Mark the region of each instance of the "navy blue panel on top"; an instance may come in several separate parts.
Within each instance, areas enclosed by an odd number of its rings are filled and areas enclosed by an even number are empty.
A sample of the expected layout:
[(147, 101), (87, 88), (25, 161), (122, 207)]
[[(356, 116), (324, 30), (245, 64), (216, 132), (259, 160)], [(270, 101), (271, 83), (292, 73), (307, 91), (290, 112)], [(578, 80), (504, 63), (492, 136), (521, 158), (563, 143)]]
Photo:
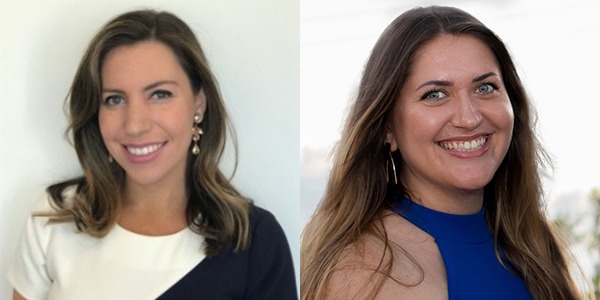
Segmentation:
[(501, 299), (532, 299), (525, 285), (523, 280), (504, 269), (496, 257), (492, 235), (486, 222), (484, 209), (473, 215), (454, 215), (431, 210), (405, 198), (392, 210), (434, 237), (445, 265), (448, 283), (448, 291), (449, 299), (486, 299), (490, 300)]
[(248, 300), (294, 300), (298, 299), (290, 249), (283, 231), (272, 214), (256, 206), (252, 206), (250, 218), (251, 228), (251, 243), (249, 248), (243, 251), (235, 252), (230, 248), (215, 256), (206, 258), (184, 277), (157, 299), (162, 300), (208, 299), (215, 300), (243, 299)]

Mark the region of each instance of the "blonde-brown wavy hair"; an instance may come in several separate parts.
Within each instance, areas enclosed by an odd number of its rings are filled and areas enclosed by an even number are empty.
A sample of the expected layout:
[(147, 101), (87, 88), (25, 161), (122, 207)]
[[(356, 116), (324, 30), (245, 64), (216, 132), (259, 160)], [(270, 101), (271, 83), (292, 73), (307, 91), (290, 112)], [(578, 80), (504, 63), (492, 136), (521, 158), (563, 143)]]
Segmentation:
[[(205, 237), (205, 250), (208, 256), (217, 254), (225, 247), (230, 246), (239, 251), (248, 245), (249, 225), (249, 201), (241, 196), (219, 169), (218, 165), (224, 150), (228, 127), (235, 146), (235, 136), (229, 124), (225, 107), (217, 84), (199, 42), (190, 28), (172, 13), (149, 10), (139, 10), (122, 14), (111, 20), (95, 35), (84, 54), (73, 81), (66, 103), (69, 110), (70, 123), (67, 131), (71, 136), (84, 176), (50, 185), (47, 190), (52, 197), (52, 204), (59, 211), (52, 215), (51, 222), (74, 221), (80, 231), (96, 237), (105, 236), (116, 222), (121, 206), (120, 196), (124, 181), (124, 170), (117, 164), (108, 162), (108, 151), (103, 142), (99, 128), (98, 117), (102, 89), (101, 70), (106, 55), (115, 48), (150, 40), (162, 43), (172, 50), (190, 81), (194, 95), (202, 89), (206, 97), (206, 110), (202, 124), (204, 133), (199, 143), (202, 150), (198, 156), (188, 153), (186, 171), (186, 186), (188, 190), (187, 218), (190, 228)], [(65, 189), (75, 185), (75, 192), (71, 199), (65, 199)]]
[[(501, 73), (515, 116), (512, 139), (508, 152), (492, 180), (484, 188), (484, 203), (488, 225), (492, 229), (496, 250), (501, 247), (505, 258), (524, 281), (528, 289), (535, 299), (576, 299), (580, 296), (569, 272), (566, 252), (545, 216), (540, 172), (546, 157), (538, 144), (534, 131), (533, 111), (509, 53), (501, 40), (489, 29), (471, 15), (456, 8), (434, 6), (412, 9), (400, 15), (384, 31), (375, 45), (364, 69), (356, 98), (346, 119), (341, 139), (336, 149), (332, 168), (326, 190), (321, 202), (303, 234), (301, 250), (301, 296), (303, 300), (323, 299), (329, 276), (335, 269), (344, 249), (354, 244), (366, 233), (375, 235), (388, 252), (393, 250), (380, 226), (380, 214), (390, 206), (386, 193), (386, 159), (390, 156), (385, 146), (385, 125), (401, 89), (411, 70), (415, 54), (421, 46), (442, 34), (473, 36), (483, 42), (492, 52), (500, 65)], [(401, 284), (401, 280), (390, 277), (393, 259), (381, 258), (381, 266), (373, 272), (388, 275), (373, 277), (376, 281), (370, 297), (374, 299), (385, 279), (390, 278)], [(399, 183), (399, 194), (406, 194), (406, 188)]]

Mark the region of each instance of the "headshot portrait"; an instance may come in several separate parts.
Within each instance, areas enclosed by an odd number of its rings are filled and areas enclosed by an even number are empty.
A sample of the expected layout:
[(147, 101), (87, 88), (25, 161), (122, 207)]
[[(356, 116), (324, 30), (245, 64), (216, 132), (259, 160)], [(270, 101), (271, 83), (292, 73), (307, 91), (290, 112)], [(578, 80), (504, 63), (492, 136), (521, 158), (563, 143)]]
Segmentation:
[[(596, 149), (597, 143), (582, 136), (595, 132), (600, 124), (588, 111), (599, 109), (596, 101), (577, 91), (581, 83), (593, 84), (594, 75), (587, 71), (587, 64), (599, 65), (593, 50), (600, 46), (589, 38), (600, 29), (583, 16), (599, 11), (582, 1), (543, 6), (506, 1), (499, 3), (467, 1), (434, 2), (425, 1), (358, 3), (342, 7), (307, 1), (302, 21), (302, 109), (302, 200), (304, 229), (301, 250), (301, 295), (303, 299), (592, 299), (599, 265), (597, 246), (598, 186), (598, 156), (584, 149)], [(576, 136), (585, 141), (583, 148), (564, 147), (563, 142)], [(563, 117), (575, 113), (580, 116), (567, 126)], [(319, 118), (307, 113), (320, 110)]]
[(0, 270), (0, 299), (174, 299), (298, 299), (299, 242), (299, 3), (295, 1), (180, 1), (176, 3), (128, 1), (91, 2), (87, 3), (23, 1), (11, 8), (11, 16), (2, 21), (2, 87), (12, 100), (2, 107), (4, 139), (14, 146), (3, 150)]

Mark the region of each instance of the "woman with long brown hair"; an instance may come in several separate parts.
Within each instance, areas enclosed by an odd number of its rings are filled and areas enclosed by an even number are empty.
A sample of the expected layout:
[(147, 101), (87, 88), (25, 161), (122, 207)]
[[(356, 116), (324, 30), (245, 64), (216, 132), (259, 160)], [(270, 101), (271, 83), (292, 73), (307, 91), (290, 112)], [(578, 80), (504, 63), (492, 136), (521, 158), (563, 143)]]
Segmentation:
[(511, 58), (502, 41), (476, 18), (456, 8), (434, 6), (407, 11), (394, 20), (380, 36), (366, 64), (355, 101), (347, 117), (341, 139), (336, 149), (333, 166), (324, 196), (303, 234), (301, 254), (301, 299), (577, 299), (581, 297), (570, 274), (567, 252), (544, 215), (540, 173), (545, 157), (533, 130), (533, 112)]
[(187, 24), (171, 13), (148, 10), (126, 12), (109, 21), (94, 37), (82, 59), (72, 84), (68, 98), (70, 123), (69, 129), (83, 172), (82, 176), (49, 186), (47, 196), (38, 204), (28, 222), (20, 251), (9, 272), (9, 279), (14, 288), (15, 299), (297, 299), (291, 254), (283, 231), (273, 216), (240, 194), (219, 168), (229, 124), (225, 107), (217, 84), (200, 44)]

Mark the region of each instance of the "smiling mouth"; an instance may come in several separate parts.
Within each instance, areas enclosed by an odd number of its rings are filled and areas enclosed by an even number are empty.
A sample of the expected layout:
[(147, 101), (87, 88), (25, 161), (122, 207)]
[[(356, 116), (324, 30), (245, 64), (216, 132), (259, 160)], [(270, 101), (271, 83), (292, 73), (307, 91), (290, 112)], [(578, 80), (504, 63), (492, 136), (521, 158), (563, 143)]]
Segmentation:
[(148, 155), (155, 152), (162, 147), (165, 143), (157, 143), (159, 144), (154, 144), (148, 145), (141, 147), (126, 146), (127, 151), (132, 155), (137, 156), (143, 156)]
[(452, 140), (439, 142), (438, 143), (440, 146), (448, 150), (464, 152), (470, 152), (475, 151), (480, 149), (487, 143), (488, 139), (488, 135), (487, 135), (468, 141), (450, 141)]

